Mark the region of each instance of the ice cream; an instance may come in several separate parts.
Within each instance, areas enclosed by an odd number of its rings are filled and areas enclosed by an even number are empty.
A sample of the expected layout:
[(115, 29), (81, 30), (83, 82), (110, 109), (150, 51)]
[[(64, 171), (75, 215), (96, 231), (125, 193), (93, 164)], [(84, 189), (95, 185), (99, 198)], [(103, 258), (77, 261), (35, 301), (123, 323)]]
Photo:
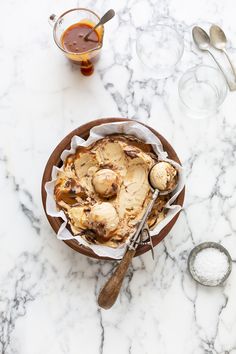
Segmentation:
[(76, 206), (78, 207), (73, 207), (69, 209), (68, 214), (69, 217), (72, 222), (72, 229), (74, 226), (75, 230), (76, 228), (85, 229), (89, 227), (89, 225), (87, 217), (85, 208), (80, 206)]
[(118, 177), (116, 173), (110, 169), (101, 169), (96, 172), (93, 177), (92, 182), (93, 185), (96, 192), (97, 193), (102, 197), (107, 198), (114, 197), (117, 193), (118, 189), (119, 181)]
[(152, 187), (161, 190), (159, 191), (164, 191), (166, 192), (171, 191), (176, 187), (177, 183), (177, 171), (170, 163), (162, 161), (153, 166), (150, 173), (150, 180)]
[[(156, 164), (158, 160), (152, 149), (151, 145), (146, 144), (134, 137), (125, 135), (110, 135), (87, 147), (79, 147), (75, 153), (67, 157), (57, 178), (54, 193), (58, 209), (63, 210), (68, 219), (68, 223), (73, 234), (81, 236), (90, 243), (101, 244), (111, 247), (118, 247), (126, 241), (135, 231), (141, 219), (152, 196), (152, 192), (148, 178), (150, 169)], [(151, 214), (148, 222), (151, 227), (160, 221), (165, 217), (165, 205), (169, 197), (163, 198), (159, 197)]]
[(98, 233), (99, 237), (103, 237), (105, 241), (112, 237), (112, 232), (116, 229), (119, 223), (119, 218), (115, 208), (114, 207), (111, 203), (107, 202), (103, 202), (99, 204), (97, 202), (93, 207), (92, 205), (91, 211), (89, 217), (89, 224), (91, 229)]

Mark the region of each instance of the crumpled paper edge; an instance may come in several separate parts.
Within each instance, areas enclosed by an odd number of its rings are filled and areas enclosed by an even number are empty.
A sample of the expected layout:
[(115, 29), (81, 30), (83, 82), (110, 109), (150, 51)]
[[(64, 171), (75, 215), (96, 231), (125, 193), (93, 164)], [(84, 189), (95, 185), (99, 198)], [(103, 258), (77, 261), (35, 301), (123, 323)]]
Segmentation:
[[(172, 160), (168, 159), (167, 154), (164, 150), (160, 140), (148, 128), (137, 122), (132, 122), (118, 122), (108, 123), (93, 127), (90, 131), (90, 134), (87, 140), (85, 140), (75, 135), (71, 140), (71, 148), (68, 150), (64, 150), (61, 155), (61, 160), (64, 162), (68, 155), (75, 153), (78, 146), (88, 146), (100, 139), (108, 135), (116, 133), (133, 135), (145, 142), (152, 145), (154, 152), (157, 154), (158, 158), (166, 161), (170, 161), (178, 170), (179, 174), (179, 182), (174, 194), (165, 206), (168, 210), (166, 217), (150, 232), (152, 236), (160, 233), (160, 232), (175, 216), (181, 210), (181, 206), (172, 204), (183, 189), (185, 184), (185, 180), (182, 166)], [(118, 248), (114, 249), (110, 247), (99, 245), (92, 245), (87, 242), (80, 236), (74, 236), (66, 227), (68, 222), (66, 216), (62, 210), (58, 211), (54, 197), (54, 187), (56, 178), (58, 173), (62, 168), (53, 165), (51, 177), (51, 180), (45, 184), (45, 188), (47, 196), (46, 199), (46, 210), (47, 214), (53, 217), (60, 217), (63, 221), (57, 234), (57, 238), (60, 240), (65, 240), (76, 239), (81, 244), (93, 250), (93, 252), (99, 256), (120, 259), (123, 255), (126, 248), (126, 243)]]

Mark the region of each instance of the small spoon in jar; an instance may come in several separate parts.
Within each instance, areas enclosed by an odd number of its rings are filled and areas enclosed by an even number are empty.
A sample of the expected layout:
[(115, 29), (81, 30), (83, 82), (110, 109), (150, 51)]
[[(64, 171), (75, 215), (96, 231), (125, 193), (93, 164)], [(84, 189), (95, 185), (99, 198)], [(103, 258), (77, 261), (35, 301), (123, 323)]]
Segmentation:
[(115, 15), (115, 11), (112, 9), (109, 10), (103, 15), (98, 23), (92, 28), (89, 31), (84, 37), (85, 40), (88, 40), (88, 38), (91, 34), (91, 33), (95, 31), (95, 29), (101, 25), (105, 24), (107, 22), (112, 19)]
[(137, 229), (135, 233), (131, 238), (126, 251), (123, 257), (117, 267), (115, 271), (108, 280), (102, 288), (98, 297), (98, 305), (104, 309), (108, 309), (112, 307), (117, 299), (125, 276), (129, 266), (136, 252), (137, 247), (138, 247), (142, 230), (145, 224), (157, 198), (159, 194), (164, 195), (171, 193), (176, 189), (178, 182), (178, 173), (175, 167), (168, 162), (160, 161), (153, 166), (149, 172), (149, 182), (154, 191), (152, 198), (148, 205), (143, 217), (138, 225)]

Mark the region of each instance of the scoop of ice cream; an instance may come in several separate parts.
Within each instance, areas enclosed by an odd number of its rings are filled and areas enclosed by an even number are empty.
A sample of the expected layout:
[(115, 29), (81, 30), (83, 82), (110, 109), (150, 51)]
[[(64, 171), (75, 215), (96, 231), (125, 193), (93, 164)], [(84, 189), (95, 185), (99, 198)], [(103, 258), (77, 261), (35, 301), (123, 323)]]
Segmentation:
[(109, 239), (109, 234), (117, 228), (119, 222), (119, 218), (117, 214), (116, 210), (111, 203), (107, 202), (102, 202), (104, 203), (98, 204), (98, 203), (93, 206), (92, 206), (89, 218), (91, 228), (99, 234), (99, 235), (104, 237), (104, 239)]
[(88, 223), (87, 216), (83, 207), (77, 206), (79, 207), (72, 207), (68, 212), (69, 217), (72, 222), (72, 225), (76, 228), (85, 229), (88, 227)]
[(116, 195), (118, 190), (118, 182), (119, 182), (117, 174), (113, 171), (109, 169), (102, 169), (100, 170), (99, 170), (94, 174), (92, 182), (96, 193), (105, 198), (107, 198), (112, 197)]
[(160, 162), (153, 166), (151, 170), (150, 175), (150, 179), (151, 185), (155, 188), (159, 189), (161, 191), (170, 191), (172, 190), (176, 187), (177, 183), (177, 171), (170, 163), (166, 162)]

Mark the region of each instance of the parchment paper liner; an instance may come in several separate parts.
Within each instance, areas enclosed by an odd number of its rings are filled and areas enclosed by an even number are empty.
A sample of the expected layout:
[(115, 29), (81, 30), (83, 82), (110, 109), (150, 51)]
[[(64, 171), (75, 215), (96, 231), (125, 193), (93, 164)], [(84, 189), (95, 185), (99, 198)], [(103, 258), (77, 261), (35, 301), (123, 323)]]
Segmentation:
[[(90, 131), (89, 139), (85, 140), (75, 135), (71, 140), (71, 146), (70, 150), (64, 150), (61, 155), (61, 159), (63, 163), (68, 155), (75, 153), (77, 146), (88, 146), (100, 139), (108, 135), (116, 133), (123, 134), (133, 135), (145, 142), (152, 145), (154, 151), (161, 160), (169, 161), (178, 169), (179, 175), (179, 182), (174, 194), (165, 206), (168, 210), (166, 217), (151, 231), (151, 235), (157, 235), (170, 221), (181, 209), (181, 205), (174, 205), (173, 203), (184, 188), (185, 181), (184, 176), (183, 169), (179, 164), (172, 160), (168, 159), (167, 153), (163, 149), (163, 147), (159, 139), (147, 128), (136, 122), (116, 122), (112, 123), (109, 123), (94, 127)], [(98, 256), (109, 257), (119, 259), (123, 256), (126, 246), (125, 244), (115, 249), (106, 246), (90, 244), (80, 236), (74, 236), (66, 227), (68, 221), (63, 211), (58, 211), (54, 197), (54, 186), (58, 171), (63, 169), (53, 165), (51, 181), (46, 183), (45, 187), (47, 195), (46, 204), (46, 210), (47, 214), (53, 217), (59, 217), (63, 219), (63, 222), (57, 234), (57, 239), (64, 240), (75, 239), (80, 243), (93, 250)]]

